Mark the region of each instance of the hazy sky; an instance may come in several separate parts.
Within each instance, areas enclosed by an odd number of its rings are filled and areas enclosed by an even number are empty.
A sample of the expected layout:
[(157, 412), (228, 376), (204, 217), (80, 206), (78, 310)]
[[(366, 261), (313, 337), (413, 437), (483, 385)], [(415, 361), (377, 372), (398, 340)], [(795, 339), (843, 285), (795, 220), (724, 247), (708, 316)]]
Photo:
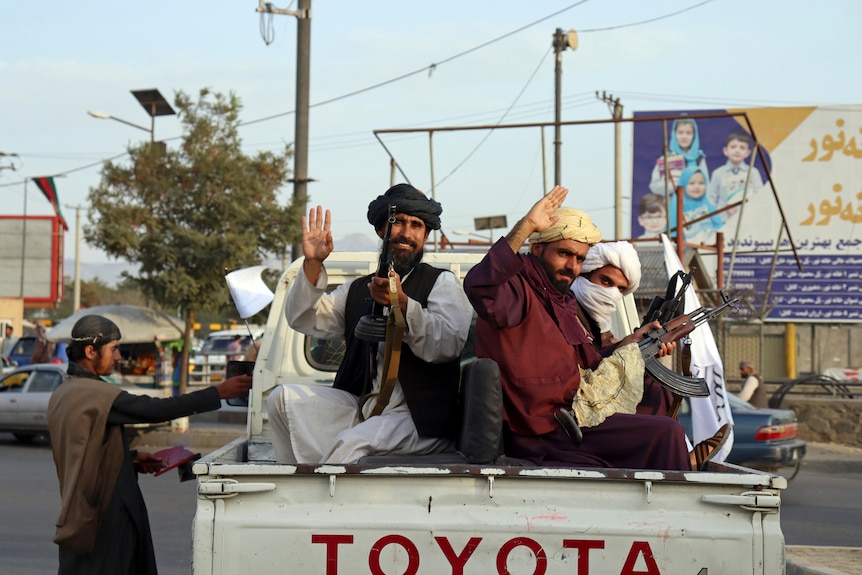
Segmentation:
[[(578, 30), (580, 46), (562, 53), (562, 120), (608, 119), (610, 109), (594, 95), (603, 91), (620, 98), (627, 118), (635, 111), (862, 103), (862, 80), (856, 68), (862, 5), (856, 1), (616, 0), (514, 2), (503, 0), (376, 1), (312, 0), (309, 178), (310, 203), (332, 208), (335, 239), (354, 233), (372, 234), (365, 218), (367, 203), (390, 186), (389, 157), (372, 132), (379, 129), (541, 122), (554, 120), (554, 61), (551, 43), (555, 28)], [(80, 206), (86, 224), (87, 193), (99, 183), (101, 160), (123, 154), (127, 145), (150, 138), (144, 130), (87, 115), (87, 110), (98, 110), (148, 128), (150, 119), (129, 91), (157, 87), (170, 101), (179, 90), (195, 97), (201, 88), (234, 93), (243, 101), (242, 122), (275, 117), (240, 128), (246, 152), (277, 149), (294, 139), (296, 20), (292, 15), (260, 16), (256, 0), (152, 0), (146, 3), (95, 0), (0, 2), (0, 153), (1, 215), (22, 215), (25, 178), (58, 174), (57, 189), (69, 225), (66, 258), (74, 255), (75, 206)], [(542, 133), (536, 128), (514, 130), (439, 132), (433, 137), (435, 196), (443, 205), (444, 232), (457, 241), (455, 230), (473, 231), (473, 217), (506, 215), (510, 225), (527, 211), (543, 190)], [(562, 180), (571, 190), (567, 204), (587, 210), (610, 238), (614, 233), (613, 127), (605, 125), (562, 130)], [(381, 135), (413, 186), (432, 192), (428, 134)], [(177, 117), (157, 117), (154, 136), (176, 146), (182, 129)], [(50, 215), (50, 206), (36, 186), (27, 184), (27, 214)], [(548, 183), (553, 181), (553, 129), (546, 129), (544, 168)], [(105, 261), (103, 253), (82, 245), (83, 262)], [(623, 128), (626, 162), (630, 162), (630, 124)], [(383, 83), (380, 87), (349, 97), (339, 97)], [(281, 190), (285, 200), (293, 193), (290, 185)], [(261, 31), (273, 40), (268, 46)]]

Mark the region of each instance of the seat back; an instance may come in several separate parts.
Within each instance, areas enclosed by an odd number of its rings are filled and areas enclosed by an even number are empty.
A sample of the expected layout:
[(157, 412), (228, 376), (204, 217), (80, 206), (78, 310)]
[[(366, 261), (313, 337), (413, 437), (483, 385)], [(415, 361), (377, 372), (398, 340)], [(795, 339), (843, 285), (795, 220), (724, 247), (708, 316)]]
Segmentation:
[(460, 391), (461, 411), (461, 426), (457, 442), (457, 450), (462, 453), (468, 462), (481, 464), (493, 462), (503, 454), (502, 428), (503, 424), (503, 401), (499, 367), (495, 361), (487, 358), (478, 358), (462, 366)]

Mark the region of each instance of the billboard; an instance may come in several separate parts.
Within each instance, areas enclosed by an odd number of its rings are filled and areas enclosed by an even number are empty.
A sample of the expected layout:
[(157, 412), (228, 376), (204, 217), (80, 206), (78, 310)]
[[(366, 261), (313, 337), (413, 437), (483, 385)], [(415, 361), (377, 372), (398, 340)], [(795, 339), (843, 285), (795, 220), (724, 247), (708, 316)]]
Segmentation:
[(22, 298), (26, 307), (51, 307), (63, 300), (63, 250), (64, 230), (58, 216), (0, 216), (0, 270), (4, 270), (0, 277), (0, 297)]
[[(676, 226), (676, 185), (682, 186), (686, 241), (714, 243), (718, 230), (724, 234), (724, 269), (728, 287), (742, 293), (750, 307), (747, 314), (773, 321), (862, 322), (862, 135), (862, 106), (835, 106), (651, 112), (635, 113), (633, 142), (632, 237), (651, 237)], [(791, 239), (801, 262), (801, 270), (791, 249)], [(782, 213), (787, 223), (787, 231), (782, 230)]]

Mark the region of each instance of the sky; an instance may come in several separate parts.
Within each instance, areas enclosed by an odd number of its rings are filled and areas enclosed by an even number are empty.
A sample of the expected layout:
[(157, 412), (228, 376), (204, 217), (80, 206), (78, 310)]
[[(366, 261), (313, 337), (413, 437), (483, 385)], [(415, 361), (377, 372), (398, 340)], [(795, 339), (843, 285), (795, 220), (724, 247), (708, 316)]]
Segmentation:
[[(453, 240), (502, 235), (506, 230), (475, 231), (474, 218), (505, 215), (510, 226), (554, 183), (554, 130), (534, 128), (454, 131), (378, 134), (374, 130), (553, 122), (555, 115), (555, 65), (552, 40), (556, 28), (578, 32), (578, 47), (561, 51), (561, 120), (607, 120), (611, 111), (596, 93), (619, 97), (625, 118), (638, 111), (744, 107), (861, 104), (862, 79), (855, 68), (862, 4), (855, 0), (744, 0), (546, 0), (528, 3), (505, 0), (440, 0), (435, 2), (312, 0), (309, 141), (309, 204), (332, 208), (335, 241), (355, 233), (373, 237), (365, 216), (368, 203), (391, 185), (390, 151), (401, 168), (395, 182), (408, 181), (443, 204), (443, 231)], [(22, 215), (26, 204), (27, 215), (51, 215), (50, 204), (29, 178), (53, 175), (67, 222), (66, 258), (73, 257), (78, 208), (82, 226), (88, 224), (88, 191), (99, 184), (102, 161), (113, 158), (122, 164), (127, 146), (149, 139), (150, 118), (129, 91), (156, 87), (171, 103), (178, 91), (195, 97), (202, 88), (238, 96), (242, 102), (240, 134), (246, 154), (279, 149), (293, 141), (296, 62), (296, 17), (259, 14), (257, 0), (203, 0), (132, 2), (33, 0), (0, 3), (0, 154), (0, 215)], [(614, 171), (614, 129), (611, 123), (561, 129), (561, 183), (571, 189), (566, 204), (587, 211), (607, 236), (629, 237), (631, 124), (623, 125), (624, 230), (615, 230)], [(154, 137), (176, 147), (183, 131), (175, 115), (155, 118)], [(83, 263), (111, 262), (105, 253), (81, 243)], [(141, 127), (89, 116), (87, 110), (98, 110)], [(287, 202), (293, 193), (290, 183), (279, 194)], [(274, 7), (295, 10), (295, 0)]]

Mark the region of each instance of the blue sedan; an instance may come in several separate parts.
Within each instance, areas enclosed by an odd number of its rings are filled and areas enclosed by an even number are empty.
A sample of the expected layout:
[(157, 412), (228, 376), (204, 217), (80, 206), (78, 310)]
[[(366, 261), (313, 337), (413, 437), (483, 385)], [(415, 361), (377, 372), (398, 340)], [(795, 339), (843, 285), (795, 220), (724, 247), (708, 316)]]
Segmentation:
[[(727, 459), (727, 462), (763, 471), (776, 472), (782, 468), (793, 468), (788, 480), (794, 478), (806, 451), (806, 443), (798, 437), (797, 419), (794, 410), (757, 408), (733, 395), (728, 396), (734, 422), (733, 429), (734, 433), (732, 450)], [(679, 418), (690, 438), (692, 431), (690, 407), (687, 400), (682, 403)]]

